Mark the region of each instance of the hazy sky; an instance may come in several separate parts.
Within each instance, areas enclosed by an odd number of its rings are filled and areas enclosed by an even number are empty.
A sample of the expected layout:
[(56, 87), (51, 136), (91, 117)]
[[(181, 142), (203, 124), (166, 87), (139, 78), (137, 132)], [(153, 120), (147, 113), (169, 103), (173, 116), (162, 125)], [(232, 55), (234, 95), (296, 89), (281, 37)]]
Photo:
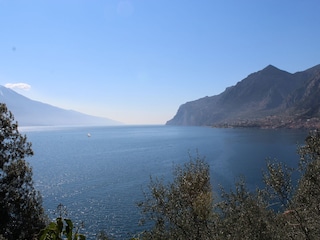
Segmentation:
[(251, 73), (260, 70), (270, 64), (292, 73), (304, 70), (320, 63), (320, 33), (319, 29), (320, 17), (320, 0), (144, 0), (0, 0), (0, 85), (10, 84), (18, 92), (32, 99), (67, 109), (71, 109), (98, 116), (106, 117), (129, 124), (163, 124), (174, 116), (179, 106), (188, 101), (221, 93), (226, 87), (234, 85)]

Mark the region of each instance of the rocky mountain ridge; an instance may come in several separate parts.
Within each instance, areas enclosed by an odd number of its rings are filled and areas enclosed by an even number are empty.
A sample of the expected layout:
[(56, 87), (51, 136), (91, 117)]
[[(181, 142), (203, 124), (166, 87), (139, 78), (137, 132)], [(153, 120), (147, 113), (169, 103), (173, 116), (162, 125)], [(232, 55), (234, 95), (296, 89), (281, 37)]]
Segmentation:
[(253, 73), (235, 85), (227, 88), (225, 91), (218, 95), (202, 98), (194, 101), (188, 102), (180, 106), (174, 118), (168, 121), (166, 125), (189, 125), (206, 126), (229, 127), (258, 127), (271, 128), (286, 127), (291, 128), (316, 127), (320, 127), (319, 121), (320, 113), (320, 65), (317, 65), (304, 71), (293, 73), (289, 73), (270, 65), (265, 68), (257, 72)]

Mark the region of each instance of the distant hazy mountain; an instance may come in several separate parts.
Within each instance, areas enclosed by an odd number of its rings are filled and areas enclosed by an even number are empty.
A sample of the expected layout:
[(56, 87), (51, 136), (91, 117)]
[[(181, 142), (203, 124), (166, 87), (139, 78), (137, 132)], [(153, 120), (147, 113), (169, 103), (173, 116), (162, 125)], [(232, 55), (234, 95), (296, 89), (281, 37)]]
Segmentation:
[(320, 64), (314, 67), (301, 72), (292, 74), (270, 65), (260, 71), (251, 74), (246, 78), (239, 82), (234, 86), (228, 88), (221, 94), (192, 101), (181, 105), (173, 119), (167, 122), (168, 125), (189, 125), (212, 126), (231, 126), (284, 127), (302, 127), (315, 122), (319, 123), (320, 111)]
[(80, 113), (72, 110), (66, 110), (47, 104), (32, 100), (19, 94), (12, 90), (4, 87), (0, 85), (0, 102), (6, 104), (8, 108), (14, 115), (16, 121), (18, 121), (19, 126), (45, 126), (68, 125), (119, 125), (120, 123), (116, 121), (106, 118), (96, 117), (85, 114)]

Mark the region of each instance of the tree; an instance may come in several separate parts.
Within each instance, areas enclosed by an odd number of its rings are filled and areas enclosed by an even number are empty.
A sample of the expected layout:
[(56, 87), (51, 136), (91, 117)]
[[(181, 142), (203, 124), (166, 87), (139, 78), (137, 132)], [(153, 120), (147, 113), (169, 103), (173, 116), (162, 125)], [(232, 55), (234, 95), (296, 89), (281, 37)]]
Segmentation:
[(213, 195), (210, 181), (209, 168), (208, 164), (198, 156), (185, 164), (183, 168), (177, 166), (174, 172), (174, 179), (172, 183), (165, 184), (162, 180), (153, 180), (151, 177), (151, 183), (149, 187), (150, 193), (145, 195), (145, 200), (139, 204), (147, 220), (153, 222), (153, 228), (149, 231), (144, 232), (141, 239), (212, 239), (215, 222), (215, 215), (213, 212)]
[(288, 217), (290, 224), (291, 232), (293, 232), (297, 235), (301, 235), (305, 237), (305, 239), (319, 239), (320, 233), (319, 224), (320, 226), (320, 174), (320, 130), (310, 131), (310, 135), (306, 138), (304, 146), (298, 148), (298, 152), (300, 156), (299, 169), (301, 173), (301, 177), (299, 180), (297, 189), (291, 204), (288, 208)]
[[(319, 239), (320, 233), (319, 224), (320, 226), (320, 174), (320, 133), (317, 129), (316, 131), (311, 131), (305, 142), (305, 145), (298, 148), (298, 154), (300, 155), (299, 168), (297, 169), (293, 169), (289, 168), (282, 163), (269, 162), (267, 166), (268, 171), (264, 174), (264, 178), (266, 185), (266, 192), (269, 194), (270, 200), (276, 200), (280, 205), (280, 209), (284, 210), (278, 214), (278, 224), (282, 225), (280, 232), (285, 232), (285, 239)], [(300, 176), (297, 186), (292, 185), (291, 176), (293, 172), (299, 170)]]
[(277, 231), (276, 215), (271, 209), (268, 209), (268, 199), (266, 196), (264, 191), (257, 189), (256, 192), (250, 192), (247, 188), (244, 178), (241, 178), (235, 185), (235, 190), (227, 192), (221, 187), (221, 200), (217, 205), (216, 211), (219, 212), (219, 216), (218, 233), (219, 239), (245, 239), (249, 240), (253, 239), (257, 239), (261, 240), (266, 239), (283, 239), (280, 232)]
[(18, 124), (14, 120), (13, 114), (8, 110), (5, 104), (0, 103), (0, 184), (0, 235), (9, 240), (26, 239), (33, 239), (35, 236), (44, 226), (45, 219), (41, 196), (35, 189), (33, 185), (32, 174), (32, 170), (30, 166), (25, 160), (26, 157), (33, 155), (30, 142), (27, 142), (27, 138), (19, 133), (18, 128)]

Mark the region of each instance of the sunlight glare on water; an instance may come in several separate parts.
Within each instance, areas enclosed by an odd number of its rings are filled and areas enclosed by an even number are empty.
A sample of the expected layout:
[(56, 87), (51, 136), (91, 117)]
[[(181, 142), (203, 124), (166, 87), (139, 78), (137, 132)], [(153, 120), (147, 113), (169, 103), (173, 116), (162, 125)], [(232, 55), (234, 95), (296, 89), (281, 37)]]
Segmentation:
[(60, 203), (68, 208), (68, 217), (77, 223), (84, 222), (85, 227), (83, 231), (89, 239), (94, 239), (95, 234), (102, 230), (116, 239), (126, 239), (142, 231), (144, 227), (139, 226), (140, 213), (135, 203), (143, 199), (143, 191), (146, 191), (151, 176), (162, 178), (167, 181), (171, 181), (174, 165), (186, 163), (189, 159), (189, 153), (195, 157), (198, 151), (200, 156), (204, 156), (209, 164), (211, 179), (215, 190), (220, 183), (228, 189), (241, 174), (245, 176), (249, 187), (254, 188), (261, 184), (261, 170), (265, 165), (265, 159), (269, 157), (285, 161), (290, 165), (296, 165), (298, 158), (296, 151), (297, 143), (302, 144), (307, 133), (303, 131), (285, 130), (233, 129), (219, 129), (200, 127), (152, 126), (119, 126), (115, 127), (31, 128), (20, 129), (32, 143), (35, 155), (28, 159), (33, 167), (35, 185), (42, 193), (46, 210), (51, 218), (55, 218), (54, 211)]

